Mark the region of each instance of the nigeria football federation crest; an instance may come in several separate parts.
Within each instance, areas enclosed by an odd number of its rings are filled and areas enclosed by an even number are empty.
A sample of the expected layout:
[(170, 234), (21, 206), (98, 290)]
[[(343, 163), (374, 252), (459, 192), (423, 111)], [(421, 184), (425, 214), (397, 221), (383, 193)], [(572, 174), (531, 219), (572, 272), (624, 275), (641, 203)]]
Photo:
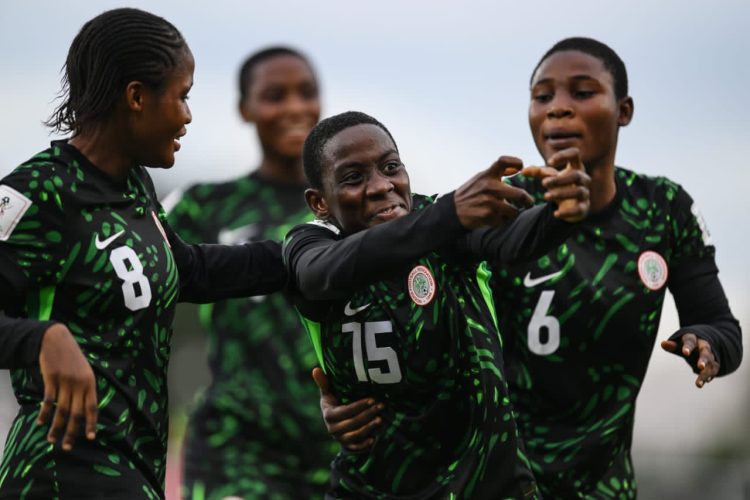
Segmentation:
[(409, 274), (408, 279), (408, 289), (410, 297), (415, 304), (422, 306), (429, 304), (435, 295), (436, 289), (435, 281), (429, 269), (422, 265), (416, 265)]

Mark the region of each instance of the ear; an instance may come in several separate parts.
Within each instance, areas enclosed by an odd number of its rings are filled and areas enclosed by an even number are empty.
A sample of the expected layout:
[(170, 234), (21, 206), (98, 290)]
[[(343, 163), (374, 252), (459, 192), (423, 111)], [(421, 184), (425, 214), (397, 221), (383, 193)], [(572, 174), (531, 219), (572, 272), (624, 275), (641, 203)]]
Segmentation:
[(312, 211), (318, 219), (325, 220), (329, 219), (330, 215), (329, 208), (321, 190), (314, 188), (307, 188), (304, 194), (307, 205)]
[(632, 97), (628, 96), (622, 99), (621, 99), (618, 105), (619, 110), (618, 125), (621, 126), (627, 126), (631, 121), (633, 116), (634, 110), (634, 102)]
[(142, 82), (136, 81), (132, 81), (125, 87), (125, 98), (127, 106), (130, 110), (137, 111), (142, 111), (145, 91), (145, 88)]
[(241, 116), (244, 121), (248, 123), (254, 123), (254, 115), (251, 109), (248, 98), (243, 99), (241, 98), (238, 103), (238, 109)]

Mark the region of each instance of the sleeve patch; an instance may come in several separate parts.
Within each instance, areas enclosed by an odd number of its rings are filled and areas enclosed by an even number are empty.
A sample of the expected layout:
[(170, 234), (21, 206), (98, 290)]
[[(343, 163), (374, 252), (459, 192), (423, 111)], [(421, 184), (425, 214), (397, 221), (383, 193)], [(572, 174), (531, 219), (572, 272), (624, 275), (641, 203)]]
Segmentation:
[(691, 211), (694, 216), (702, 234), (702, 239), (705, 246), (709, 246), (713, 244), (712, 243), (711, 236), (704, 218), (702, 214), (694, 202), (691, 207)]
[(5, 185), (0, 185), (0, 241), (6, 241), (10, 237), (18, 223), (31, 205), (32, 201), (25, 196), (9, 186)]

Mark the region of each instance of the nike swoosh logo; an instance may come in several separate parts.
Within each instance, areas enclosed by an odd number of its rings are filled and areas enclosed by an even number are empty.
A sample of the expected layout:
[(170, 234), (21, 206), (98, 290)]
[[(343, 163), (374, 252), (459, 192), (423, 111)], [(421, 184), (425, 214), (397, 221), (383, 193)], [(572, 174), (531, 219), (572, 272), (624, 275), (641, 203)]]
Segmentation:
[(563, 272), (561, 269), (560, 271), (550, 274), (542, 276), (536, 278), (532, 278), (529, 271), (525, 276), (523, 282), (524, 286), (528, 288), (534, 287), (540, 284), (550, 280), (562, 274)]
[(116, 239), (124, 233), (124, 229), (118, 232), (102, 241), (99, 239), (99, 235), (96, 233), (95, 240), (95, 245), (98, 250), (103, 250), (108, 246)]
[(345, 316), (352, 316), (368, 308), (371, 304), (372, 303), (368, 303), (362, 306), (352, 309), (351, 306), (351, 301), (346, 304), (344, 311)]

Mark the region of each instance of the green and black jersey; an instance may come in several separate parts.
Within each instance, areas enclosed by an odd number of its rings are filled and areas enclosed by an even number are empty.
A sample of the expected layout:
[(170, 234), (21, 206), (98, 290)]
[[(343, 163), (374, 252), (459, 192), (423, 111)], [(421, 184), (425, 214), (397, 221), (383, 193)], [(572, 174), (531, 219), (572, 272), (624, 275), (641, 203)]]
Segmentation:
[[(617, 167), (616, 172), (617, 198), (602, 212), (589, 217), (564, 244), (535, 261), (494, 270), (493, 285), (502, 330), (508, 340), (504, 354), (512, 399), (534, 473), (545, 496), (552, 498), (634, 498), (636, 492), (630, 453), (635, 404), (655, 342), (666, 287), (674, 294), (682, 328), (672, 338), (690, 331), (710, 342), (721, 363), (721, 375), (735, 370), (741, 357), (741, 335), (718, 280), (713, 248), (705, 225), (688, 194), (680, 186), (662, 177), (648, 177)], [(524, 188), (541, 201), (543, 192), (537, 183), (518, 175), (511, 183)]]
[[(319, 394), (309, 375), (316, 362), (314, 351), (288, 299), (280, 293), (260, 297), (228, 300), (201, 308), (209, 333), (209, 365), (213, 380), (190, 415), (184, 458), (184, 492), (188, 498), (222, 498), (229, 495), (274, 498), (322, 498), (329, 476), (329, 466), (337, 447), (326, 431), (320, 415)], [(228, 182), (195, 185), (186, 191), (169, 214), (170, 225), (187, 241), (234, 243), (263, 239), (281, 240), (292, 227), (312, 218), (304, 200), (304, 186), (275, 183), (254, 173)]]
[[(108, 177), (65, 141), (54, 141), (51, 147), (22, 165), (0, 182), (0, 266), (2, 307), (8, 316), (0, 324), (0, 368), (12, 368), (12, 383), (20, 409), (9, 433), (0, 470), (0, 495), (4, 498), (163, 498), (168, 415), (166, 377), (173, 312), (177, 300), (200, 302), (278, 290), (286, 280), (278, 243), (266, 243), (233, 247), (186, 245), (170, 230), (145, 168), (133, 168), (124, 180)], [(46, 442), (47, 427), (34, 425), (44, 390), (38, 364), (39, 346), (48, 321), (61, 322), (69, 328), (95, 372), (99, 412), (96, 441), (79, 438), (70, 453)]]
[[(291, 278), (300, 292), (296, 304), (336, 396), (345, 403), (364, 397), (374, 397), (386, 404), (382, 423), (372, 448), (361, 452), (341, 451), (332, 465), (331, 498), (518, 498), (535, 496), (535, 487), (518, 436), (502, 364), (502, 341), (497, 329), (486, 264), (478, 264), (485, 257), (497, 263), (521, 258), (554, 240), (559, 243), (568, 225), (552, 218), (550, 209), (530, 210), (512, 230), (465, 234), (455, 214), (452, 196), (447, 196), (407, 216), (342, 238), (333, 225), (317, 221), (295, 228), (285, 240), (284, 257)], [(415, 195), (414, 206), (430, 201)], [(500, 253), (497, 245), (507, 246)]]

